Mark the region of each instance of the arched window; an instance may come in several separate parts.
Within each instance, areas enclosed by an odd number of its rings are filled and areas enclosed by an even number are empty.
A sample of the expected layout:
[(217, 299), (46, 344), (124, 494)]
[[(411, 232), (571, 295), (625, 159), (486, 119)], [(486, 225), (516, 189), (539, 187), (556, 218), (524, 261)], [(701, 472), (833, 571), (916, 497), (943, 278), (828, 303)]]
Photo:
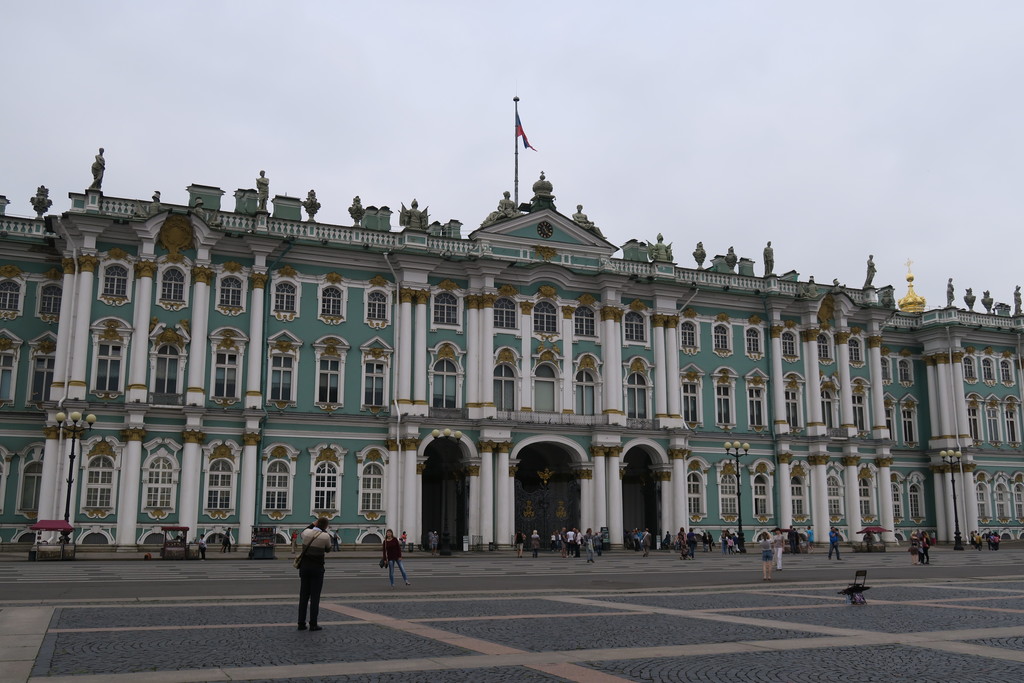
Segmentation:
[(542, 333), (549, 334), (557, 332), (557, 310), (553, 304), (547, 301), (541, 301), (536, 304), (533, 311), (533, 328), (535, 333)]
[(893, 507), (893, 515), (896, 520), (901, 520), (903, 517), (903, 503), (902, 486), (897, 482), (893, 482), (890, 487)]
[(19, 511), (38, 511), (40, 487), (43, 467), (42, 462), (36, 461), (26, 465), (22, 471), (21, 493), (20, 497), (19, 506)]
[(367, 318), (371, 320), (387, 320), (388, 315), (388, 297), (384, 292), (375, 291), (369, 293), (367, 297)]
[(596, 332), (594, 311), (590, 308), (585, 306), (581, 306), (576, 309), (574, 313), (574, 331), (577, 336), (586, 336), (590, 337), (595, 336)]
[(999, 362), (1000, 370), (1000, 381), (1006, 384), (1013, 384), (1013, 376), (1011, 364), (1009, 360), (1004, 359)]
[(690, 472), (687, 476), (687, 510), (689, 515), (704, 515), (705, 511), (704, 504), (704, 484), (702, 476), (696, 472)]
[(696, 347), (696, 328), (694, 323), (690, 321), (684, 321), (680, 326), (680, 345), (683, 347)]
[(336, 464), (329, 462), (321, 462), (316, 468), (314, 476), (313, 489), (313, 506), (315, 512), (337, 512), (337, 491), (338, 477)]
[(296, 288), (294, 284), (286, 282), (276, 283), (274, 294), (274, 311), (282, 313), (296, 313)]
[(805, 494), (806, 490), (803, 478), (798, 476), (793, 476), (790, 483), (791, 489), (792, 513), (794, 517), (805, 517), (807, 508)]
[(112, 458), (105, 456), (96, 456), (89, 460), (86, 476), (85, 497), (84, 506), (88, 508), (101, 508), (108, 509), (112, 507), (113, 503), (114, 477), (114, 464)]
[(729, 474), (722, 474), (719, 480), (720, 515), (736, 515), (738, 510), (737, 499), (737, 478), (734, 472)]
[(433, 387), (432, 406), (436, 408), (457, 408), (457, 380), (458, 374), (456, 365), (451, 360), (443, 359), (436, 362), (433, 369)]
[(842, 516), (843, 505), (842, 492), (842, 487), (839, 477), (832, 475), (827, 478), (828, 513), (830, 517), (835, 517)]
[(41, 288), (39, 295), (40, 299), (39, 309), (39, 313), (43, 315), (59, 315), (62, 297), (62, 288), (57, 285), (46, 285)]
[(908, 488), (908, 510), (911, 518), (915, 519), (919, 519), (923, 518), (923, 495), (921, 485), (913, 482)]
[(381, 465), (375, 462), (368, 462), (363, 468), (361, 483), (360, 512), (383, 511), (383, 469)]
[(126, 297), (127, 293), (128, 272), (126, 267), (117, 264), (107, 266), (104, 271), (103, 288), (103, 296)]
[(517, 313), (515, 303), (512, 299), (505, 297), (501, 297), (496, 300), (494, 304), (494, 327), (502, 329), (515, 329), (517, 326)]
[(442, 292), (434, 295), (433, 320), (435, 325), (458, 325), (458, 300), (454, 295), (448, 292)]
[(647, 411), (647, 382), (642, 374), (635, 372), (627, 376), (626, 389), (626, 407), (627, 417), (632, 418), (646, 419), (648, 414)]
[(994, 382), (995, 380), (994, 368), (992, 360), (988, 358), (982, 358), (982, 379), (986, 382)]
[(19, 310), (20, 304), (20, 292), (21, 288), (19, 284), (9, 280), (0, 282), (0, 310), (8, 310), (15, 311)]
[(233, 276), (229, 276), (223, 278), (220, 282), (220, 306), (235, 308), (241, 308), (242, 304), (242, 282), (240, 278)]
[(729, 338), (730, 338), (728, 326), (722, 324), (718, 325), (715, 325), (713, 329), (713, 345), (715, 351), (726, 351), (730, 350)]
[(170, 459), (166, 457), (156, 457), (150, 463), (145, 474), (145, 507), (149, 509), (165, 509), (171, 507), (173, 498), (173, 465)]
[(534, 403), (536, 412), (555, 412), (556, 408), (555, 398), (556, 396), (556, 374), (554, 370), (550, 365), (545, 364), (537, 367), (534, 374)]
[(321, 308), (320, 315), (325, 316), (338, 317), (342, 316), (343, 310), (343, 297), (342, 292), (339, 288), (331, 286), (332, 287), (326, 287), (322, 290), (321, 301)]
[(180, 353), (176, 347), (166, 344), (159, 347), (155, 359), (155, 368), (153, 393), (164, 396), (178, 394), (178, 379), (180, 360)]
[(848, 341), (848, 346), (849, 358), (851, 363), (858, 363), (863, 362), (862, 345), (860, 339), (852, 336)]
[(797, 351), (796, 338), (794, 333), (788, 331), (781, 334), (781, 348), (783, 356), (792, 357), (797, 357)]
[(575, 413), (581, 415), (595, 415), (596, 380), (593, 373), (589, 370), (585, 369), (579, 371), (576, 375), (575, 381), (576, 397), (575, 395), (576, 405)]
[(759, 474), (754, 477), (753, 484), (753, 498), (754, 514), (757, 516), (764, 516), (769, 514), (768, 497), (769, 488), (768, 487), (768, 479), (764, 474)]
[(502, 411), (512, 411), (516, 410), (515, 403), (515, 374), (512, 368), (505, 364), (500, 364), (494, 368), (493, 390), (496, 409)]
[(969, 356), (964, 356), (962, 361), (963, 373), (965, 380), (977, 380), (977, 375), (976, 366), (974, 358)]
[(628, 311), (624, 317), (624, 325), (625, 341), (642, 342), (646, 341), (645, 321), (643, 316), (639, 313), (635, 311)]
[(287, 510), (289, 506), (289, 489), (290, 471), (288, 465), (278, 459), (268, 465), (265, 481), (265, 510)]
[(217, 458), (211, 463), (207, 476), (207, 510), (227, 510), (231, 509), (233, 467), (226, 458)]
[(161, 280), (161, 300), (168, 301), (180, 302), (184, 301), (184, 287), (185, 277), (181, 270), (177, 268), (168, 268), (163, 272)]
[(819, 334), (817, 337), (817, 349), (819, 358), (823, 360), (827, 360), (832, 358), (830, 340), (828, 336), (824, 334)]
[(1005, 483), (1001, 482), (995, 485), (994, 490), (995, 516), (999, 519), (1004, 519), (1009, 517), (1009, 492)]
[(746, 353), (749, 355), (756, 355), (761, 353), (761, 336), (760, 331), (754, 328), (749, 328), (745, 331)]

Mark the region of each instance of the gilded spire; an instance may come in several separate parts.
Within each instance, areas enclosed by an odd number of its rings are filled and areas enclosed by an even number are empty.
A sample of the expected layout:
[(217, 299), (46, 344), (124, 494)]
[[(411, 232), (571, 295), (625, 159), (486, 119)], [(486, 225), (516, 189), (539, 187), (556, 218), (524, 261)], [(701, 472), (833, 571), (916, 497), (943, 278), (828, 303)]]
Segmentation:
[(915, 278), (911, 271), (912, 261), (908, 259), (906, 263), (908, 270), (906, 277), (908, 285), (907, 294), (898, 301), (899, 310), (914, 313), (920, 313), (924, 311), (926, 306), (926, 299), (915, 292), (913, 284)]

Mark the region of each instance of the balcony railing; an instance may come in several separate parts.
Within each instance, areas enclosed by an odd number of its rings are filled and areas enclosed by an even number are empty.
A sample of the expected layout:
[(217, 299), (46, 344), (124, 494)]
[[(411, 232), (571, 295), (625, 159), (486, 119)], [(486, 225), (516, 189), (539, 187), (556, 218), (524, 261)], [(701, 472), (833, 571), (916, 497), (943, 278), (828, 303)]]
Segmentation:
[(497, 411), (496, 420), (510, 421), (520, 423), (562, 425), (608, 425), (608, 415), (582, 415), (562, 413), (533, 412), (529, 411)]

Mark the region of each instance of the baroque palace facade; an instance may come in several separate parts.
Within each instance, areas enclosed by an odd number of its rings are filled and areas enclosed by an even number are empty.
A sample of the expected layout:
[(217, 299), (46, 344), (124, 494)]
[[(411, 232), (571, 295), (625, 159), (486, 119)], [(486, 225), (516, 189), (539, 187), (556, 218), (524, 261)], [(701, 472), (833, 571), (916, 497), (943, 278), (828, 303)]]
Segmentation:
[[(541, 175), (530, 203), (517, 207), (506, 198), (480, 228), (463, 237), (459, 221), (433, 222), (413, 202), (392, 229), (390, 209), (352, 204), (350, 227), (316, 222), (316, 198), (269, 197), (265, 178), (257, 190), (237, 190), (234, 211), (222, 206), (223, 190), (192, 184), (186, 206), (108, 197), (100, 189), (103, 168), (92, 188), (71, 195), (67, 212), (49, 215), (45, 187), (33, 201), (37, 217), (0, 216), (0, 542), (26, 541), (36, 519), (60, 519), (68, 503), (76, 542), (129, 549), (158, 540), (162, 525), (180, 525), (215, 542), (225, 533), (244, 547), (254, 526), (273, 526), (282, 542), (319, 515), (327, 515), (345, 543), (378, 543), (386, 526), (419, 542), (432, 530), (477, 543), (509, 544), (516, 530), (606, 527), (612, 543), (621, 543), (624, 530), (733, 529), (742, 521), (749, 538), (772, 527), (813, 527), (819, 542), (833, 525), (850, 541), (864, 525), (879, 525), (904, 536), (919, 528), (951, 540), (955, 523), (950, 468), (939, 452), (961, 451), (963, 461), (952, 465), (962, 530), (994, 530), (1016, 539), (1024, 529), (1024, 464), (1021, 459), (1020, 312), (1001, 305), (984, 314), (951, 306), (927, 311), (912, 286), (897, 307), (890, 287), (859, 288), (801, 282), (797, 273), (755, 275), (753, 261), (730, 253), (685, 268), (673, 262), (670, 245), (629, 242), (619, 250), (580, 212), (569, 218), (556, 210), (551, 184)], [(75, 444), (54, 418), (59, 411), (96, 414), (97, 422)], [(725, 440), (750, 444), (738, 460), (722, 448)]]

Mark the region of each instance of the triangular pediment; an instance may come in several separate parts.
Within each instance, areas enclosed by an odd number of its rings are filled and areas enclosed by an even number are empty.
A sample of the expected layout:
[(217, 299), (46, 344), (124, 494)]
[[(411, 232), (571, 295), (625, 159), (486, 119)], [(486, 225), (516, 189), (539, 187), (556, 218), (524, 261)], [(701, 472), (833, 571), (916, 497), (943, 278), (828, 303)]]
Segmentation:
[(539, 247), (595, 259), (610, 258), (619, 248), (591, 230), (586, 229), (564, 215), (549, 209), (545, 209), (501, 221), (478, 229), (469, 235), (470, 239), (482, 244), (486, 250), (498, 256), (504, 251), (519, 251)]

